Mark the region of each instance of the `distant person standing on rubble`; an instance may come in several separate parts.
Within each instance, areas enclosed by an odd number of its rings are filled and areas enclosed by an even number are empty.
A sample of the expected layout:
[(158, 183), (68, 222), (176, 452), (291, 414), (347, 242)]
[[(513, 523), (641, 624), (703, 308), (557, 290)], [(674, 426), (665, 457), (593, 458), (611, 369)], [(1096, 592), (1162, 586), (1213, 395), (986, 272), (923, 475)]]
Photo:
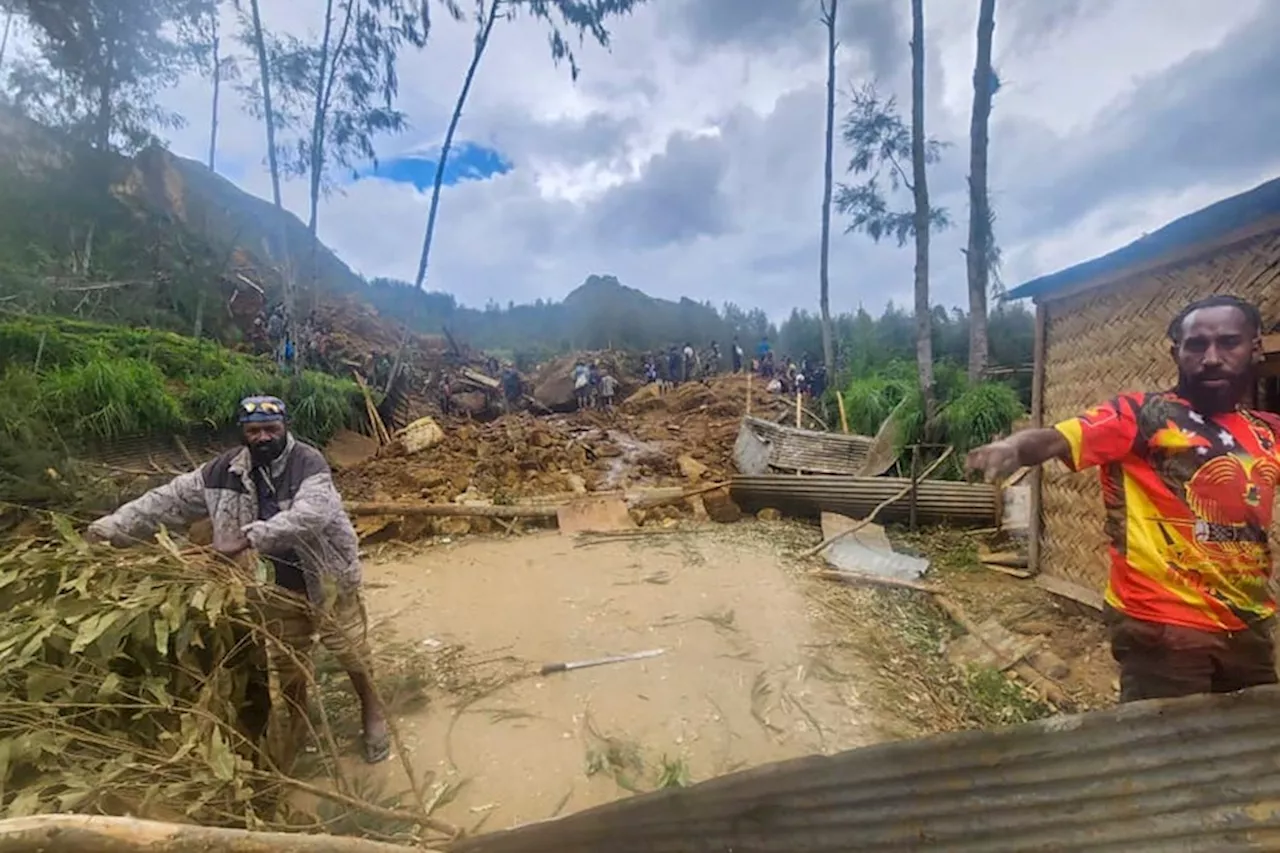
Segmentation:
[(580, 361), (575, 365), (572, 376), (574, 391), (578, 411), (585, 410), (589, 404), (590, 391), (588, 371), (585, 364)]
[(673, 386), (677, 386), (680, 382), (682, 373), (682, 360), (679, 352), (676, 346), (672, 345), (669, 349), (667, 358), (668, 370), (668, 380)]
[(690, 342), (686, 342), (682, 351), (683, 360), (681, 377), (683, 381), (688, 381), (693, 378), (694, 372), (696, 353)]
[(721, 356), (718, 341), (712, 340), (710, 344), (710, 353), (708, 374), (717, 374), (720, 368)]
[(266, 559), (258, 567), (274, 582), (261, 595), (262, 612), (272, 641), (267, 645), (272, 668), (278, 673), (297, 736), (307, 710), (307, 671), (316, 636), (347, 672), (362, 708), (364, 758), (372, 764), (385, 759), (390, 751), (386, 719), (372, 683), (358, 541), (322, 452), (294, 437), (288, 428), (285, 404), (276, 397), (254, 396), (243, 399), (237, 408), (243, 446), (226, 452), (202, 466), (144, 494), (90, 525), (85, 538), (122, 547), (153, 536), (162, 525), (178, 525), (209, 517), (213, 530), (213, 549), (243, 566), (255, 551)]
[(1179, 381), (1171, 391), (1124, 393), (1047, 429), (1028, 429), (970, 452), (966, 465), (992, 482), (1002, 481), (1022, 466), (1038, 466), (1056, 458), (1073, 471), (1099, 468), (1110, 548), (1110, 576), (1105, 598), (1112, 653), (1120, 667), (1121, 702), (1231, 691), (1277, 682), (1272, 632), (1277, 607), (1271, 591), (1272, 559), (1269, 537), (1280, 470), (1280, 416), (1245, 408), (1256, 383), (1256, 366), (1262, 359), (1262, 320), (1257, 306), (1232, 296), (1216, 295), (1189, 304), (1172, 319), (1167, 331)]
[(600, 405), (603, 410), (612, 411), (616, 394), (618, 389), (618, 381), (607, 369), (601, 376), (599, 382)]
[(509, 366), (502, 370), (501, 380), (504, 393), (504, 401), (508, 411), (512, 411), (517, 407), (521, 397), (521, 378), (514, 368)]
[(732, 365), (733, 373), (737, 374), (742, 371), (744, 358), (744, 352), (738, 340), (738, 336), (734, 335), (732, 345)]

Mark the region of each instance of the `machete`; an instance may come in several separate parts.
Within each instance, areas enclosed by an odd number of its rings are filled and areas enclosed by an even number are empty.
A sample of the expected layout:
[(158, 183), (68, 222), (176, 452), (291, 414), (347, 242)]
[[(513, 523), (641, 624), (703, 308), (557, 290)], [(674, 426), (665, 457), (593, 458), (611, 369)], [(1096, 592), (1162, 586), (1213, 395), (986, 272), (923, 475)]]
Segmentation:
[(580, 661), (550, 663), (542, 666), (540, 672), (542, 676), (560, 672), (564, 672), (591, 667), (632, 661), (656, 657), (665, 653), (665, 649), (654, 649), (647, 651)]

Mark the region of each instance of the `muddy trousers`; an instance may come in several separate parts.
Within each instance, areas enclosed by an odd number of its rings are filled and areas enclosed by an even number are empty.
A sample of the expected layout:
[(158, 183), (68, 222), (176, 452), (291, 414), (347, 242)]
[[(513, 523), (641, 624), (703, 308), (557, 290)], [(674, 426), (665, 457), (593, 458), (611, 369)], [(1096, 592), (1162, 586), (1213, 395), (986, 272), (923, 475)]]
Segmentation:
[(1236, 632), (1214, 632), (1135, 619), (1108, 607), (1104, 615), (1109, 629), (1113, 657), (1120, 666), (1121, 702), (1209, 693), (1225, 693), (1277, 682), (1275, 655), (1272, 638), (1273, 618)]

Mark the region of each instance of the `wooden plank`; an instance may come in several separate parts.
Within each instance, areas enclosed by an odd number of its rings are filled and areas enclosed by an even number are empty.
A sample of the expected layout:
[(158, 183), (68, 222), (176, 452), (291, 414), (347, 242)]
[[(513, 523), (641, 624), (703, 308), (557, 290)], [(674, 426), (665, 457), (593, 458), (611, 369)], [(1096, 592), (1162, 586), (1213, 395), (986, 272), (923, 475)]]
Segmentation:
[[(1033, 352), (1034, 370), (1032, 384), (1031, 418), (1033, 428), (1042, 428), (1044, 424), (1044, 397), (1046, 377), (1047, 325), (1047, 305), (1037, 301), (1035, 318)], [(1030, 496), (1028, 544), (1028, 568), (1033, 573), (1039, 573), (1041, 568), (1041, 539), (1043, 534), (1042, 497), (1043, 471), (1038, 465), (1030, 474)]]
[(1104, 612), (1105, 600), (1101, 593), (1052, 574), (1038, 574), (1035, 581), (1038, 586), (1052, 594), (1081, 604), (1100, 615)]

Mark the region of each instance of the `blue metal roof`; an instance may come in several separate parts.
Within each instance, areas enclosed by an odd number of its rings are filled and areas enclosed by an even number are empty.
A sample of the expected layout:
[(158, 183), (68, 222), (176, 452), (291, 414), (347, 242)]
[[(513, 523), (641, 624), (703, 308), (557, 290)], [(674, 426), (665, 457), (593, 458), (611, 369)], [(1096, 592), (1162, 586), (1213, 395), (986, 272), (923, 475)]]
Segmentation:
[(1102, 256), (1024, 283), (1008, 292), (1007, 298), (1043, 297), (1068, 288), (1156, 261), (1178, 249), (1211, 242), (1244, 228), (1264, 218), (1280, 215), (1280, 177), (1180, 218), (1122, 248)]

